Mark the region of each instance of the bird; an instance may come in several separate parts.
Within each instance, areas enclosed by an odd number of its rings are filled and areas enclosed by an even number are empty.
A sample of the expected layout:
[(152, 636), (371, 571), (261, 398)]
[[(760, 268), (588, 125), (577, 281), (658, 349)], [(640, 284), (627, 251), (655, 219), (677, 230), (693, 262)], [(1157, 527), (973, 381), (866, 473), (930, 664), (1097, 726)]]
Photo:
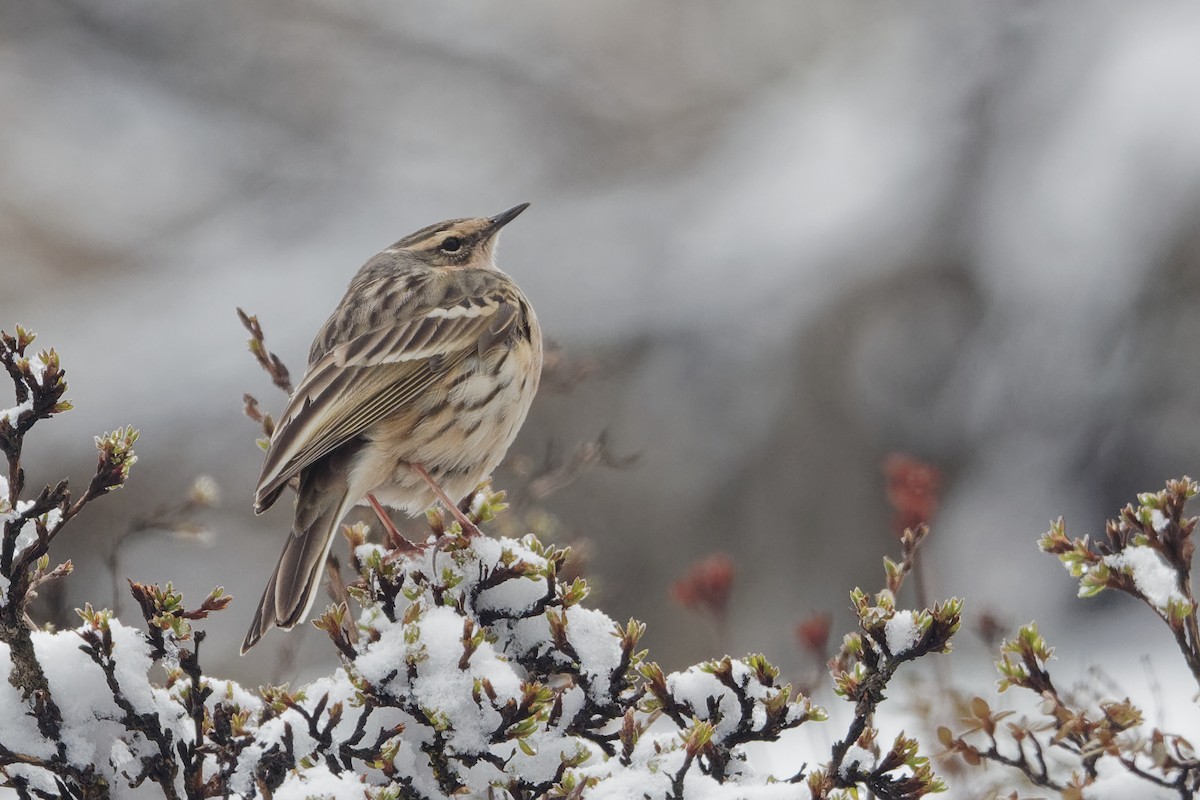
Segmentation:
[(254, 512), (259, 515), (271, 507), (294, 479), (298, 479), (293, 523), (278, 562), (266, 586), (241, 650), (243, 655), (273, 627), (290, 629), (308, 617), (339, 522), (356, 504), (369, 503), (392, 535), (398, 536), (382, 505), (417, 515), (440, 500), (471, 535), (478, 532), (457, 506), (498, 466), (522, 426), (539, 385), (543, 352), (540, 328), (534, 310), (515, 282), (495, 264), (499, 231), (529, 206), (523, 203), (494, 216), (448, 220), (421, 228), (369, 259), (353, 277), (342, 300), (314, 338), (304, 375), (296, 386), (270, 438), (255, 495)]

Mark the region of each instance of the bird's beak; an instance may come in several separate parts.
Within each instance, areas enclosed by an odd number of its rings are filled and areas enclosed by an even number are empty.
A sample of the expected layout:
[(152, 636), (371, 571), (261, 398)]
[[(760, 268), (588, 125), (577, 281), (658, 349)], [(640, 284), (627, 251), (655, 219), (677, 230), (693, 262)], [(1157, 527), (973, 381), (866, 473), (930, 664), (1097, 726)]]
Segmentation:
[(488, 219), (490, 223), (489, 230), (493, 234), (505, 225), (510, 222), (523, 212), (529, 205), (529, 203), (522, 203), (499, 214)]

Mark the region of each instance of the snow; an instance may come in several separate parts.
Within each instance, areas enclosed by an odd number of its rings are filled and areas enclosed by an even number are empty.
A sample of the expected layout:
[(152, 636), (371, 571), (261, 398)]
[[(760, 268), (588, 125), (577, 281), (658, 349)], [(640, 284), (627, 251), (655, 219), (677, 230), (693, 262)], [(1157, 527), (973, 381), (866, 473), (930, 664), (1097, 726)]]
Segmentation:
[(126, 743), (119, 739), (113, 743), (110, 750), (109, 761), (114, 768), (120, 771), (124, 771), (128, 765), (132, 763), (134, 759), (134, 755)]
[(579, 657), (580, 671), (590, 680), (589, 696), (598, 701), (610, 695), (609, 687), (619, 663), (621, 658), (620, 641), (617, 634), (617, 625), (610, 617), (598, 610), (575, 606), (566, 611), (568, 639)]
[[(36, 521), (40, 521), (46, 528), (51, 535), (62, 522), (62, 511), (55, 508), (38, 517), (24, 522), (18, 532), (14, 545), (14, 559), (19, 559), (27, 547), (37, 542), (38, 536)], [(0, 522), (13, 518), (27, 511), (34, 506), (34, 501), (18, 501), (15, 510), (5, 515), (0, 515)], [(5, 486), (0, 488), (7, 489), (7, 481), (3, 481)]]
[[(409, 622), (392, 623), (377, 613), (364, 614), (362, 621), (376, 630), (377, 639), (364, 646), (352, 668), (359, 677), (394, 696), (411, 698), (410, 706), (419, 708), (424, 717), (407, 726), (416, 737), (432, 723), (444, 735), (446, 753), (489, 752), (528, 779), (550, 781), (566, 756), (594, 753), (591, 745), (573, 736), (561, 735), (584, 706), (584, 692), (568, 675), (562, 686), (561, 710), (554, 730), (539, 729), (525, 739), (530, 755), (515, 740), (491, 744), (494, 735), (504, 724), (498, 709), (521, 702), (525, 672), (513, 659), (538, 648), (545, 653), (550, 627), (544, 613), (527, 619), (498, 621), (492, 630), (496, 641), (482, 640), (461, 668), (465, 636), (477, 633), (476, 623), (464, 629), (464, 614), (451, 597), (471, 598), (473, 586), (514, 558), (539, 567), (546, 563), (523, 543), (511, 540), (476, 539), (468, 551), (415, 556), (406, 567), (405, 590), (421, 594), (404, 615)], [(608, 677), (621, 658), (613, 621), (601, 613), (574, 607), (564, 612), (569, 638), (581, 657), (579, 668), (599, 698), (609, 696)], [(521, 617), (548, 593), (546, 578), (515, 576), (476, 594), (477, 609), (506, 617)], [(496, 765), (481, 760), (460, 769), (471, 785), (482, 786), (503, 778)], [(415, 573), (440, 575), (444, 581), (453, 572), (452, 588), (439, 600), (412, 577)], [(414, 747), (401, 747), (401, 759), (413, 759)], [(486, 681), (496, 699), (476, 690)], [(413, 772), (426, 774), (429, 767), (413, 762)], [(598, 645), (590, 640), (599, 633), (603, 641)]]
[(598, 786), (585, 794), (586, 800), (626, 800), (644, 795), (650, 797), (667, 796), (671, 789), (670, 777), (664, 770), (641, 767), (622, 771), (609, 777)]
[(215, 690), (207, 702), (210, 708), (218, 701), (230, 703), (242, 709), (247, 709), (256, 711), (262, 709), (263, 703), (259, 696), (247, 690), (240, 685), (230, 680), (220, 681), (208, 680), (208, 684)]
[(569, 726), (584, 707), (586, 696), (582, 688), (571, 681), (569, 686), (563, 690), (560, 696), (562, 713), (552, 729), (561, 733)]
[(308, 800), (309, 798), (325, 800), (363, 800), (366, 796), (366, 787), (362, 778), (349, 771), (335, 776), (324, 763), (302, 771), (292, 771), (277, 790), (273, 794), (274, 800)]
[[(91, 659), (80, 650), (81, 639), (72, 634), (62, 635), (39, 631), (32, 634), (35, 651), (63, 717), (64, 727), (62, 739), (70, 762), (77, 764), (93, 763), (109, 753), (111, 742), (124, 728), (115, 722), (121, 713), (114, 704), (104, 676)], [(107, 741), (102, 750), (98, 752), (97, 733)]]
[[(26, 411), (32, 410), (34, 398), (30, 397), (23, 402), (11, 408), (0, 410), (0, 419), (6, 420), (11, 426), (16, 426), (19, 415)], [(32, 374), (38, 383), (42, 384), (46, 367), (46, 363), (41, 354), (36, 354), (26, 358)], [(20, 358), (16, 362), (20, 364)]]
[[(0, 713), (0, 742), (11, 747), (11, 743), (21, 743), (23, 752), (41, 758), (49, 758), (54, 752), (53, 744), (42, 739), (33, 716), (21, 713)], [(9, 677), (11, 670), (11, 648), (6, 642), (0, 642), (0, 709), (6, 710), (23, 708), (26, 704), (21, 698), (19, 690), (10, 683)]]
[[(684, 671), (667, 675), (667, 686), (673, 697), (687, 708), (689, 713), (697, 719), (714, 723), (714, 739), (723, 740), (735, 731), (741, 718), (738, 702), (732, 690), (720, 682), (716, 676), (699, 666), (694, 666)], [(715, 712), (709, 712), (709, 698), (716, 698)], [(738, 677), (735, 671), (734, 678), (739, 684)]]
[(365, 543), (354, 548), (354, 557), (359, 561), (363, 563), (369, 562), (372, 557), (376, 555), (382, 556), (386, 551), (381, 545), (373, 543)]
[(1171, 601), (1186, 603), (1186, 598), (1178, 589), (1178, 577), (1175, 571), (1158, 551), (1151, 547), (1143, 545), (1131, 546), (1120, 552), (1106, 556), (1103, 561), (1107, 566), (1130, 576), (1139, 592), (1157, 609), (1165, 611)]
[(15, 427), (20, 414), (24, 412), (32, 409), (32, 398), (28, 398), (26, 401), (16, 406), (6, 409), (0, 410), (0, 419), (7, 421), (9, 425)]
[(431, 608), (421, 619), (421, 640), (426, 658), (417, 665), (417, 676), (411, 683), (411, 693), (423, 710), (443, 715), (453, 727), (448, 744), (462, 752), (485, 751), (489, 749), (489, 736), (501, 723), (501, 716), (487, 699), (477, 705), (472, 696), (475, 680), (489, 679), (498, 696), (495, 702), (502, 706), (508, 700), (520, 701), (521, 682), (509, 665), (497, 659), (490, 643), (483, 642), (473, 655), (466, 669), (460, 669), (458, 663), (464, 652), (462, 640), (463, 620), (451, 607)]
[(1171, 520), (1159, 509), (1156, 508), (1151, 510), (1150, 514), (1152, 527), (1157, 533), (1162, 534), (1165, 532)]
[[(365, 633), (353, 661), (294, 692), (296, 706), (270, 712), (260, 697), (233, 682), (206, 678), (211, 715), (220, 702), (251, 713), (242, 723), (250, 735), (228, 775), (231, 797), (253, 794), (265, 756), (285, 757), (285, 775), (276, 798), (358, 798), (387, 779), (380, 768), (357, 764), (340, 775), (326, 755), (341, 742), (389, 742), (393, 769), (411, 781), (412, 792), (433, 798), (446, 796), (425, 750), (435, 745), (471, 796), (516, 777), (545, 787), (557, 780), (564, 761), (574, 762), (574, 779), (596, 778), (586, 798), (667, 797), (685, 758), (680, 726), (663, 716), (638, 738), (629, 766), (606, 756), (599, 746), (569, 731), (602, 708), (612, 709), (622, 682), (619, 627), (605, 613), (577, 605), (564, 609), (560, 595), (545, 613), (532, 614), (530, 588), (543, 598), (548, 587), (545, 577), (534, 577), (547, 566), (528, 540), (476, 540), (464, 550), (421, 553), (379, 566), (403, 581), (412, 602), (399, 601), (393, 622), (379, 607), (368, 604), (358, 622)], [(118, 798), (132, 797), (153, 787), (128, 788), (140, 762), (157, 752), (143, 734), (128, 729), (101, 668), (80, 646), (92, 623), (73, 630), (32, 632), (34, 647), (63, 718), (62, 740), (71, 763), (96, 766)], [(762, 701), (774, 692), (745, 661), (733, 660), (672, 673), (666, 683), (689, 716), (712, 721), (717, 741), (761, 727), (766, 719)], [(148, 679), (156, 671), (144, 633), (110, 619), (114, 675), (122, 695), (142, 719), (156, 719), (175, 741), (190, 742), (195, 732), (182, 704), (189, 683), (178, 678), (165, 690)], [(687, 800), (768, 800), (808, 797), (806, 786), (771, 782), (771, 776), (757, 773), (740, 745), (733, 747), (724, 785), (691, 768), (684, 779)], [(23, 752), (46, 758), (54, 753), (29, 712), (0, 715), (0, 743), (20, 742)], [(8, 645), (0, 644), (0, 709), (26, 709), (28, 705), (6, 679), (11, 668)], [(47, 770), (18, 765), (7, 769), (54, 793)], [(550, 613), (562, 616), (569, 647), (557, 649), (550, 635)], [(472, 599), (500, 618), (482, 630), (470, 607)], [(514, 565), (513, 574), (493, 589), (478, 591), (479, 581), (491, 581), (504, 564)], [(517, 709), (535, 691), (551, 699), (532, 714)], [(728, 668), (735, 690), (717, 680), (712, 670)], [(528, 717), (532, 722), (517, 741), (510, 727)], [(324, 711), (311, 726), (308, 719), (320, 706)], [(365, 691), (380, 701), (363, 703)], [(170, 656), (163, 666), (178, 666)]]
[[(26, 512), (34, 506), (34, 502), (18, 500), (14, 509), (10, 506), (8, 497), (10, 486), (6, 477), (0, 476), (0, 529), (4, 523)], [(27, 547), (37, 542), (37, 526), (35, 520), (26, 520), (18, 531), (14, 544), (14, 558), (19, 559)], [(62, 522), (62, 512), (55, 508), (35, 519), (43, 524), (49, 533), (53, 533)], [(4, 597), (8, 587), (8, 579), (0, 575), (0, 606), (5, 602)]]
[[(6, 772), (13, 777), (21, 777), (29, 782), (28, 788), (35, 797), (39, 791), (43, 797), (61, 797), (58, 783), (47, 771), (29, 766), (17, 764), (5, 767)], [(14, 793), (13, 798), (20, 797)], [(3, 788), (0, 792), (5, 792)]]
[[(678, 736), (646, 736), (640, 740), (630, 768), (620, 769), (612, 760), (589, 769), (585, 768), (580, 772), (604, 778), (598, 785), (584, 793), (585, 800), (625, 800), (644, 797), (663, 798), (672, 796), (671, 778), (681, 767), (684, 756), (682, 749), (668, 749), (679, 742)], [(750, 775), (748, 781), (729, 781), (723, 784), (693, 769), (685, 775), (683, 796), (688, 800), (810, 800), (811, 794), (806, 783), (794, 784), (785, 782), (767, 783), (758, 776)]]
[(485, 590), (480, 593), (477, 603), (478, 610), (498, 611), (503, 610), (518, 616), (523, 612), (532, 607), (534, 603), (544, 598), (547, 593), (547, 582), (545, 578), (537, 577), (530, 577), (521, 579), (505, 581), (499, 585)]
[(404, 665), (405, 647), (403, 627), (398, 626), (382, 627), (378, 640), (372, 643), (355, 661), (355, 670), (373, 684), (384, 685), (393, 678)]
[[(521, 616), (537, 602), (546, 597), (548, 588), (546, 579), (539, 576), (529, 576), (522, 579), (504, 581), (498, 585), (481, 591), (477, 601), (477, 610), (501, 612), (506, 616)], [(480, 539), (472, 547), (478, 554), (481, 563), (501, 563), (502, 558), (515, 557), (523, 561), (541, 561), (524, 546), (510, 540), (504, 542)]]
[(885, 624), (884, 630), (888, 649), (893, 656), (900, 656), (913, 648), (923, 635), (923, 629), (914, 610), (898, 610)]
[[(64, 727), (62, 739), (67, 748), (67, 757), (73, 764), (88, 765), (113, 755), (112, 743), (125, 736), (135, 755), (139, 743), (132, 740), (121, 721), (123, 713), (114, 701), (103, 671), (80, 647), (83, 643), (79, 635), (88, 626), (82, 626), (74, 631), (57, 632), (35, 631), (32, 636), (35, 651), (63, 717)], [(175, 738), (190, 741), (193, 734), (190, 726), (179, 724), (183, 717), (183, 708), (172, 702), (165, 690), (152, 687), (147, 678), (151, 665), (148, 644), (141, 633), (114, 620), (110, 624), (113, 646), (114, 673), (123, 695), (130, 703), (136, 713), (158, 716), (166, 729), (173, 731)]]
[(869, 771), (875, 767), (876, 759), (873, 753), (857, 745), (853, 745), (847, 750), (838, 773), (844, 778), (849, 776), (853, 770), (858, 769)]
[(476, 491), (472, 496), (470, 508), (470, 515), (477, 518), (488, 498), (488, 492)]

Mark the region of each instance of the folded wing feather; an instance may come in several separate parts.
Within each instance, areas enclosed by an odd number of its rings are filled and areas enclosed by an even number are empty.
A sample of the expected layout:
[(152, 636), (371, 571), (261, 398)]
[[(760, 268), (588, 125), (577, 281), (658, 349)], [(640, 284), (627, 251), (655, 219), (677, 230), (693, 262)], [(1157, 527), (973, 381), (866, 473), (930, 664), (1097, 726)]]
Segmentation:
[(295, 390), (274, 431), (256, 491), (256, 512), (260, 513), (272, 505), (287, 482), (305, 468), (423, 394), (440, 375), (474, 353), (482, 354), (505, 341), (517, 317), (517, 301), (503, 294), (492, 294), (467, 306), (455, 305), (449, 310), (439, 305), (407, 324), (368, 331), (337, 346), (313, 363)]

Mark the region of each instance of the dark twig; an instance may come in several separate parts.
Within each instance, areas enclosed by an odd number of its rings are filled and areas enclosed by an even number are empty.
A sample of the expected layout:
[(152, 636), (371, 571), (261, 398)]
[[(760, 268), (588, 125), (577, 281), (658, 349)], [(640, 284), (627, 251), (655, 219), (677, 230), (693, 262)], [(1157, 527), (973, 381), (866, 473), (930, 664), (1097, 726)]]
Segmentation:
[(620, 470), (628, 469), (635, 465), (640, 458), (640, 453), (618, 456), (609, 450), (607, 430), (602, 432), (593, 440), (580, 443), (566, 463), (559, 463), (552, 449), (548, 449), (547, 456), (543, 464), (529, 481), (527, 488), (529, 496), (535, 500), (542, 500), (572, 483), (581, 475), (589, 469), (597, 466)]
[(237, 314), (243, 325), (251, 335), (248, 345), (250, 350), (260, 365), (271, 378), (274, 385), (289, 395), (293, 392), (293, 387), (288, 369), (277, 355), (266, 347), (264, 332), (256, 316), (248, 315), (241, 308), (237, 308)]

